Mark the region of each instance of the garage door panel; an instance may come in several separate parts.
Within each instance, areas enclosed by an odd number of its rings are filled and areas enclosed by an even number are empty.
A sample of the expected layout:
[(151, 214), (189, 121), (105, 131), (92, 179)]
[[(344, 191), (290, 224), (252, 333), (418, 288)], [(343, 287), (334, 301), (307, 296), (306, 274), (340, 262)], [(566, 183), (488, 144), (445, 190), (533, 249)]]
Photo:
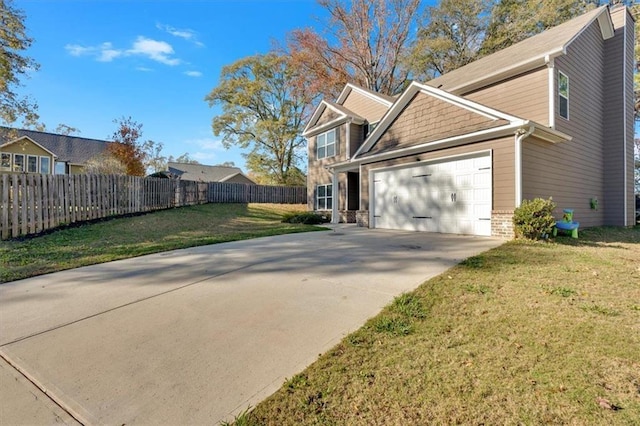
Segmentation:
[(433, 232), (490, 235), (490, 224), (492, 201), (492, 189), (491, 156), (486, 155), (458, 160), (374, 172), (374, 227)]

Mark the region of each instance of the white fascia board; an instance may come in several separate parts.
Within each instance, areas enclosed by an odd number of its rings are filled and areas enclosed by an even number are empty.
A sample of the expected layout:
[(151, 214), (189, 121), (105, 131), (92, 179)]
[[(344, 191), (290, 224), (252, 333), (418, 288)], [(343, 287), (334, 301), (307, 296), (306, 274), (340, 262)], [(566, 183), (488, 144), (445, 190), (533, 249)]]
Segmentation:
[(509, 121), (510, 125), (525, 122), (522, 119), (493, 109), (472, 101), (468, 100), (431, 86), (421, 84), (413, 81), (408, 88), (403, 93), (393, 106), (383, 117), (378, 125), (365, 141), (355, 154), (353, 158), (357, 158), (361, 153), (366, 152), (372, 147), (418, 92), (422, 92), (428, 95), (434, 96), (460, 107), (492, 119), (503, 119)]
[(349, 117), (343, 116), (326, 123), (320, 126), (312, 128), (302, 133), (302, 137), (309, 137), (318, 134), (344, 123), (344, 122), (348, 121)]
[(0, 148), (2, 148), (13, 144), (25, 139), (29, 141), (35, 145), (48, 153), (55, 158), (57, 158), (57, 155), (31, 138), (28, 136), (20, 136), (20, 137), (0, 145)]
[(308, 133), (310, 129), (314, 127), (315, 124), (322, 114), (326, 108), (329, 108), (337, 113), (342, 117), (346, 117), (346, 114), (332, 106), (324, 100), (319, 104), (304, 130), (302, 134), (304, 137)]
[(484, 87), (532, 70), (545, 65), (546, 58), (559, 56), (565, 53), (563, 49), (556, 49), (543, 55), (542, 55), (517, 63), (511, 66), (479, 78), (474, 80), (469, 81), (454, 87), (446, 90), (452, 93), (468, 92), (474, 90)]
[(519, 129), (528, 124), (528, 121), (520, 120), (516, 123), (513, 123), (495, 128), (480, 131), (460, 136), (453, 137), (418, 145), (378, 154), (361, 158), (355, 158), (353, 162), (361, 164), (380, 161), (393, 158), (407, 156), (444, 148), (461, 145), (474, 142), (485, 139), (494, 138), (512, 135)]
[(520, 118), (510, 115), (475, 102), (450, 93), (446, 91), (426, 85), (416, 83), (420, 88), (422, 92), (453, 104), (467, 110), (481, 115), (492, 120), (503, 119), (512, 122), (520, 120)]
[(389, 107), (394, 103), (384, 98), (375, 95), (367, 91), (362, 90), (361, 88), (350, 83), (346, 83), (345, 87), (337, 99), (335, 103), (342, 105), (348, 96), (351, 91), (356, 91), (364, 96), (382, 104), (383, 105)]
[(584, 31), (588, 28), (596, 21), (598, 21), (599, 26), (603, 40), (611, 39), (614, 35), (614, 29), (612, 20), (609, 11), (609, 7), (605, 5), (600, 7), (600, 12), (594, 16), (591, 21), (590, 21), (577, 33), (564, 45), (565, 52), (569, 45), (573, 43), (577, 38), (581, 36)]
[(539, 139), (555, 144), (556, 143), (572, 141), (573, 137), (569, 135), (551, 128), (544, 126), (534, 122), (530, 122), (534, 129), (531, 135)]

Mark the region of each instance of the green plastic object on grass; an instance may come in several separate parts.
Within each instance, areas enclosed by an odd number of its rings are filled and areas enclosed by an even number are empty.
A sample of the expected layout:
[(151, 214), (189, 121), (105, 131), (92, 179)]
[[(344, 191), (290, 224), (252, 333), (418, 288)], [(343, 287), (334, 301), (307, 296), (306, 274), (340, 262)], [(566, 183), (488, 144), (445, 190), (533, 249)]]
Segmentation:
[(567, 232), (570, 232), (572, 238), (578, 238), (578, 234), (579, 222), (574, 222), (573, 219), (574, 209), (563, 209), (563, 218), (561, 221), (557, 221), (555, 226), (553, 230), (553, 236), (556, 237), (559, 230)]

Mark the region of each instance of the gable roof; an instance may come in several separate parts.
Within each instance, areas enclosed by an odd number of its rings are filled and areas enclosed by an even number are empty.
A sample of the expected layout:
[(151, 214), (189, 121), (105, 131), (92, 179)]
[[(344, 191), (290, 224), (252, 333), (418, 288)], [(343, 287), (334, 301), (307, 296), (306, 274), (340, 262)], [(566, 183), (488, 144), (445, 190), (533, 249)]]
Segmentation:
[(252, 182), (256, 183), (244, 174), (239, 167), (217, 166), (173, 162), (169, 162), (167, 165), (170, 173), (179, 177), (180, 179), (185, 180), (207, 182), (224, 182), (229, 180), (236, 176), (240, 175)]
[(15, 138), (3, 143), (0, 143), (0, 148), (11, 145), (25, 139), (29, 141), (33, 144), (50, 154), (55, 158), (57, 157), (55, 154), (46, 148), (27, 136), (20, 136), (16, 138)]
[(457, 107), (482, 116), (502, 124), (511, 123), (523, 123), (525, 120), (519, 118), (496, 110), (436, 88), (415, 82), (412, 82), (409, 86), (400, 96), (396, 102), (382, 119), (377, 126), (354, 155), (355, 158), (363, 155), (372, 149), (382, 136), (415, 97), (420, 92), (450, 104)]
[(389, 107), (395, 102), (396, 98), (391, 96), (385, 95), (365, 88), (351, 83), (347, 83), (338, 98), (336, 102), (339, 104), (343, 104), (346, 99), (351, 91), (356, 91), (371, 99)]
[[(359, 163), (370, 161), (374, 158), (377, 160), (396, 157), (472, 142), (489, 138), (513, 135), (518, 132), (525, 132), (534, 137), (551, 143), (555, 143), (572, 140), (570, 136), (546, 126), (499, 111), (461, 97), (433, 87), (413, 82), (400, 96), (393, 106), (382, 119), (351, 159), (331, 166), (332, 169), (350, 170)], [(476, 129), (470, 129), (467, 133), (455, 134), (441, 134), (431, 139), (427, 138), (416, 143), (400, 146), (385, 146), (380, 149), (374, 149), (384, 134), (395, 121), (416, 97), (418, 93), (425, 94), (485, 118)]]
[[(11, 142), (22, 137), (27, 137), (48, 151), (54, 154), (57, 161), (66, 162), (73, 164), (84, 164), (90, 159), (104, 152), (107, 146), (108, 141), (73, 136), (69, 136), (23, 129), (12, 129), (4, 127), (0, 127), (0, 141)], [(10, 140), (5, 139), (10, 138)]]
[[(364, 118), (341, 105), (324, 100), (322, 100), (314, 112), (314, 113), (302, 133), (303, 136), (308, 136), (312, 134), (320, 132), (326, 128), (333, 127), (345, 121), (350, 121), (358, 124), (362, 124), (366, 121)], [(319, 126), (315, 126), (326, 109), (329, 109), (335, 112), (339, 116), (337, 118), (330, 121)]]
[(479, 59), (455, 70), (442, 75), (427, 82), (428, 85), (455, 93), (464, 93), (488, 85), (539, 67), (544, 65), (555, 57), (565, 54), (569, 45), (588, 27), (597, 20), (603, 39), (613, 38), (613, 24), (609, 13), (608, 6), (602, 6), (566, 22), (485, 57)]

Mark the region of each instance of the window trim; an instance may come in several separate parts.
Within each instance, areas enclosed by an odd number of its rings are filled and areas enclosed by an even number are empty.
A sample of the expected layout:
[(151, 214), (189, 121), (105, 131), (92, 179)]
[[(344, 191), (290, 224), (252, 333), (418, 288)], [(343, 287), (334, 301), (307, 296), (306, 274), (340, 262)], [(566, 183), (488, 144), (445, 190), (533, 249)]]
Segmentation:
[[(8, 152), (3, 152), (1, 153), (0, 154), (0, 169), (5, 169), (12, 170), (12, 154)], [(3, 165), (3, 161), (5, 161), (5, 159), (8, 159), (8, 163), (5, 164), (7, 165)]]
[[(20, 154), (14, 153), (13, 155), (13, 159), (12, 170), (15, 172), (25, 172), (25, 165), (26, 167), (25, 160), (25, 156), (24, 154)], [(18, 156), (22, 158), (22, 168), (20, 169), (17, 168), (18, 164), (17, 165), (17, 160)]]
[[(40, 173), (49, 174), (51, 174), (51, 158), (48, 156), (40, 156), (39, 161), (39, 169)], [(43, 160), (47, 160), (48, 164), (47, 170), (45, 173), (43, 170), (42, 163), (43, 165)]]
[[(317, 184), (316, 187), (316, 210), (321, 211), (331, 211), (333, 207), (333, 191), (332, 184)], [(324, 186), (325, 190), (325, 195), (321, 198), (319, 194), (320, 193), (319, 188)], [(320, 199), (324, 200), (324, 208), (320, 208)], [(331, 200), (330, 206), (327, 206), (327, 200)], [(329, 187), (332, 195), (327, 195)]]
[(369, 123), (366, 124), (365, 137), (365, 138), (369, 136), (377, 126), (380, 122), (380, 120), (377, 121)]
[[(570, 95), (570, 91), (569, 87), (570, 83), (569, 76), (562, 72), (563, 71), (558, 71), (558, 91), (557, 89), (558, 97), (558, 115), (562, 118), (569, 120), (570, 114), (569, 115)], [(561, 86), (561, 80), (562, 78), (566, 79), (566, 95), (562, 93)], [(562, 100), (564, 99), (566, 103), (566, 116), (562, 114)]]
[[(329, 158), (334, 157), (337, 153), (336, 145), (337, 137), (337, 131), (336, 133), (337, 128), (334, 128), (322, 133), (321, 133), (316, 136), (316, 159), (320, 160), (321, 159)], [(329, 144), (326, 141), (328, 137), (331, 132), (333, 135), (333, 142)], [(328, 147), (333, 145), (333, 155), (327, 155)], [(324, 149), (324, 155), (320, 156), (320, 148)], [(324, 136), (324, 141), (321, 147), (320, 138)]]
[[(31, 155), (29, 154), (25, 157), (27, 157), (27, 163), (26, 165), (27, 173), (38, 173), (39, 171), (39, 157), (36, 155)], [(35, 169), (31, 171), (31, 160), (35, 158)]]

